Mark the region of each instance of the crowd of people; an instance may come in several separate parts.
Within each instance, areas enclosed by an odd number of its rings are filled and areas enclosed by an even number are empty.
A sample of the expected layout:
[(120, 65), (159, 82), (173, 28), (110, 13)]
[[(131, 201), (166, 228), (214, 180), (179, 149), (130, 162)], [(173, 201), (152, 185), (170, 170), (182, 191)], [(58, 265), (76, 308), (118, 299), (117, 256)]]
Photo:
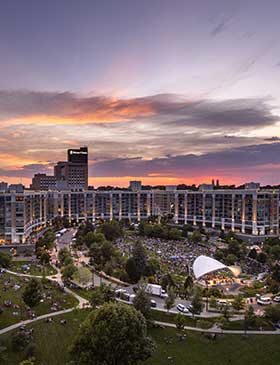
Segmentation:
[[(140, 238), (149, 256), (155, 257), (159, 259), (161, 266), (163, 270), (172, 274), (184, 274), (188, 273), (195, 258), (201, 255), (207, 255), (211, 254), (209, 248), (203, 245), (191, 242), (187, 239), (177, 240), (166, 240), (159, 238), (148, 238)], [(134, 243), (137, 237), (130, 237), (128, 242), (123, 239), (119, 239), (116, 243), (117, 248), (125, 255), (129, 256), (133, 248)]]

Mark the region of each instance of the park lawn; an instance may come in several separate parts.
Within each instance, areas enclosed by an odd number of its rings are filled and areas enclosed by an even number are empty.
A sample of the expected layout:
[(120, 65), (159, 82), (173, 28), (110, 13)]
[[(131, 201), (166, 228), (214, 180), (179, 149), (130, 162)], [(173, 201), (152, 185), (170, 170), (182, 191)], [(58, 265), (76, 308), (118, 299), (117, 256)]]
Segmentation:
[(178, 330), (171, 328), (165, 329), (151, 329), (150, 334), (156, 343), (156, 350), (152, 358), (146, 361), (144, 365), (163, 365), (167, 364), (180, 365), (192, 364), (193, 365), (223, 365), (227, 364), (234, 365), (276, 365), (280, 363), (280, 354), (279, 350), (280, 342), (280, 335), (257, 335), (253, 336), (231, 335), (220, 335), (214, 340), (205, 338), (203, 334), (192, 332), (187, 332), (187, 340), (183, 342), (178, 340)]
[[(45, 365), (61, 365), (66, 364), (69, 359), (68, 356), (68, 349), (76, 334), (78, 333), (80, 325), (85, 319), (89, 313), (89, 310), (76, 310), (53, 318), (53, 323), (47, 323), (42, 320), (29, 325), (28, 328), (34, 328), (34, 338), (36, 345), (35, 355), (36, 357), (36, 364)], [(11, 335), (17, 331), (14, 331), (7, 334), (0, 336), (0, 345), (6, 347), (7, 351), (4, 355), (3, 363), (0, 359), (0, 364), (18, 365), (25, 357), (23, 353), (13, 351), (11, 347)], [(60, 324), (60, 320), (66, 319), (66, 324), (64, 325)]]
[[(249, 329), (252, 330), (258, 330), (261, 328), (260, 327), (264, 330), (275, 330), (275, 328), (271, 323), (266, 320), (262, 318), (257, 318), (254, 326)], [(239, 321), (234, 321), (226, 322), (222, 325), (222, 329), (227, 330), (244, 330), (244, 321), (242, 320), (237, 320)]]
[(70, 288), (71, 290), (83, 298), (87, 300), (91, 300), (93, 289), (89, 289), (89, 290), (82, 288)]
[(79, 267), (78, 270), (74, 273), (73, 277), (73, 281), (79, 283), (83, 285), (85, 285), (89, 283), (92, 283), (92, 279), (93, 275), (89, 268), (85, 267), (81, 266), (83, 267)]
[[(0, 315), (0, 329), (18, 322), (23, 319), (28, 319), (29, 317), (27, 306), (23, 303), (22, 296), (24, 289), (30, 278), (24, 277), (20, 277), (6, 273), (1, 273), (0, 280), (0, 307), (4, 310)], [(36, 316), (51, 312), (51, 308), (54, 303), (58, 304), (57, 310), (65, 309), (76, 306), (78, 302), (73, 296), (62, 291), (54, 282), (47, 281), (43, 286), (43, 301), (31, 309)], [(7, 300), (12, 301), (12, 307), (6, 307), (3, 303)], [(19, 288), (15, 289), (15, 285), (21, 286)]]
[[(9, 270), (12, 271), (20, 273), (28, 274), (32, 275), (41, 276), (45, 275), (46, 276), (55, 275), (57, 272), (50, 264), (46, 265), (42, 265), (33, 263), (29, 261), (12, 261)], [(28, 265), (31, 269), (26, 271), (24, 269), (23, 271), (22, 265)]]
[[(257, 335), (253, 336), (227, 335), (219, 335), (215, 340), (207, 339), (203, 334), (186, 331), (187, 337), (186, 341), (179, 341), (178, 336), (178, 331), (174, 328), (155, 328), (149, 330), (149, 334), (154, 340), (156, 344), (156, 348), (155, 352), (151, 358), (142, 364), (149, 365), (164, 365), (168, 364), (179, 365), (184, 365), (188, 364), (197, 365), (222, 365), (226, 364), (237, 365), (273, 365), (279, 364), (280, 360), (279, 345), (280, 347), (280, 335)], [(40, 321), (28, 326), (34, 328), (34, 338), (36, 345), (36, 363), (43, 365), (66, 365), (69, 360), (67, 351), (79, 329), (80, 325), (88, 315), (89, 310), (74, 310), (75, 311), (54, 318), (54, 323), (47, 323), (44, 321)], [(0, 336), (0, 345), (7, 347), (7, 351), (5, 359), (0, 364), (18, 365), (19, 362), (25, 358), (23, 354), (12, 351), (10, 344), (12, 331), (11, 333)], [(66, 319), (66, 325), (60, 325), (60, 319)]]

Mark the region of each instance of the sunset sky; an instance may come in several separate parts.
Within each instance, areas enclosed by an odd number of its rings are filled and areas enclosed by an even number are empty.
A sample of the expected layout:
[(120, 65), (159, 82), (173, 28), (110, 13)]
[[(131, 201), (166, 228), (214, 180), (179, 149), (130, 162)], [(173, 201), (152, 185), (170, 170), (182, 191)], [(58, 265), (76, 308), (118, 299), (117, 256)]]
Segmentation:
[(66, 148), (87, 145), (90, 153), (89, 171), (91, 185), (115, 185), (126, 186), (130, 179), (140, 179), (146, 184), (208, 183), (213, 178), (219, 178), (222, 183), (242, 183), (247, 181), (280, 184), (280, 4), (279, 0), (98, 0), (9, 0), (0, 2), (0, 180), (29, 184), (30, 179), (36, 171), (52, 174), (55, 161), (66, 159)]

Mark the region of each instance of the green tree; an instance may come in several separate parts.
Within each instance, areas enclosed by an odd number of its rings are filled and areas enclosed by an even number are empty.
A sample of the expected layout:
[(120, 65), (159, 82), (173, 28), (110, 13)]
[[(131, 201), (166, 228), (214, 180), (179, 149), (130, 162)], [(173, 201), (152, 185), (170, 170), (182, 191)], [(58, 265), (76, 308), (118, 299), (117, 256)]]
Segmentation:
[(60, 262), (60, 263), (63, 267), (65, 264), (65, 260), (70, 257), (71, 257), (71, 254), (69, 250), (65, 247), (61, 249), (60, 249), (58, 253), (58, 258)]
[(182, 234), (181, 230), (180, 230), (177, 228), (171, 228), (168, 233), (168, 238), (171, 240), (180, 240), (182, 238)]
[(248, 255), (250, 258), (255, 259), (257, 258), (257, 252), (255, 248), (251, 249)]
[(183, 315), (179, 313), (177, 315), (176, 313), (175, 320), (175, 324), (177, 329), (179, 330), (183, 330), (186, 324), (186, 317)]
[(276, 245), (272, 247), (270, 253), (275, 260), (279, 260), (280, 258), (280, 245)]
[(231, 316), (230, 306), (227, 302), (225, 305), (224, 303), (221, 307), (221, 311), (223, 315), (223, 316), (227, 321), (229, 320)]
[(103, 283), (100, 286), (95, 288), (92, 293), (91, 299), (90, 301), (93, 308), (97, 308), (95, 307), (105, 304), (103, 303), (107, 303), (115, 301), (115, 293), (111, 285), (107, 285)]
[(264, 264), (267, 260), (267, 256), (264, 252), (260, 252), (257, 257), (257, 259), (260, 263)]
[(251, 306), (249, 306), (245, 313), (244, 320), (244, 328), (245, 334), (247, 330), (255, 325), (256, 321), (256, 317), (254, 313), (254, 308)]
[(175, 303), (176, 295), (174, 290), (173, 287), (168, 287), (167, 292), (168, 296), (165, 298), (165, 302), (164, 304), (165, 310), (166, 308), (168, 312), (174, 307)]
[(136, 364), (140, 361), (144, 361), (150, 357), (154, 349), (153, 343), (147, 335), (146, 321), (142, 314), (133, 307), (118, 303), (109, 303), (92, 312), (82, 326), (70, 350), (71, 358), (76, 365), (132, 365)]
[(126, 270), (132, 282), (135, 283), (139, 281), (140, 279), (144, 274), (146, 270), (147, 259), (147, 255), (145, 250), (144, 247), (140, 241), (137, 241), (134, 246), (132, 254), (132, 256), (127, 260), (126, 265)]
[(147, 261), (147, 255), (145, 249), (143, 245), (140, 241), (137, 241), (134, 246), (133, 250), (132, 255), (135, 261), (137, 269), (142, 274), (144, 273)]
[(127, 261), (125, 267), (127, 273), (131, 282), (133, 283), (137, 283), (140, 279), (141, 277), (141, 273), (138, 272), (138, 267), (137, 269), (136, 263), (134, 257), (130, 257)]
[(50, 260), (50, 256), (48, 252), (46, 250), (42, 251), (42, 252), (40, 256), (40, 263), (44, 265), (45, 265), (49, 264)]
[(244, 299), (242, 295), (238, 295), (236, 296), (235, 296), (233, 301), (232, 304), (233, 308), (237, 311), (239, 311), (243, 309), (245, 305)]
[(152, 257), (147, 261), (144, 274), (146, 277), (155, 275), (156, 274), (159, 272), (160, 272), (160, 262), (158, 258)]
[(173, 278), (171, 274), (170, 273), (166, 273), (168, 274), (163, 275), (160, 281), (160, 283), (164, 290), (167, 290), (168, 287), (174, 287), (175, 285), (174, 279)]
[(237, 258), (234, 254), (231, 253), (227, 255), (226, 258), (226, 262), (228, 265), (232, 265), (236, 262)]
[(64, 267), (63, 266), (62, 273), (62, 279), (66, 281), (70, 280), (74, 277), (73, 276), (77, 270), (77, 269), (73, 264), (69, 264)]
[(134, 307), (141, 312), (146, 319), (149, 319), (151, 315), (151, 301), (149, 295), (145, 292), (144, 288), (139, 288), (133, 301)]
[(42, 288), (41, 284), (37, 279), (33, 278), (32, 278), (26, 286), (23, 292), (22, 296), (23, 300), (29, 307), (33, 307), (38, 304), (42, 298)]
[(195, 294), (192, 299), (191, 304), (191, 312), (194, 314), (200, 314), (202, 312), (203, 308), (203, 304), (201, 295), (199, 293), (195, 293)]
[(87, 246), (88, 247), (90, 248), (92, 244), (96, 243), (97, 244), (100, 246), (102, 244), (106, 241), (106, 239), (103, 233), (99, 232), (88, 232), (85, 237), (84, 241)]
[(11, 254), (2, 252), (0, 252), (0, 267), (7, 268), (10, 266), (12, 259), (12, 258)]
[(215, 308), (217, 308), (217, 299), (213, 296), (211, 296), (209, 302), (210, 307)]
[(200, 232), (198, 231), (194, 231), (190, 237), (191, 238), (189, 238), (192, 243), (197, 244), (200, 242), (201, 242), (202, 238), (202, 236)]
[(280, 282), (280, 265), (278, 264), (277, 264), (273, 266), (271, 276), (272, 279), (278, 282)]
[(272, 321), (274, 323), (276, 323), (280, 321), (280, 304), (276, 304), (278, 305), (270, 305), (268, 306), (264, 309), (265, 313), (265, 317)]
[(104, 235), (107, 240), (111, 241), (115, 240), (119, 238), (123, 235), (122, 229), (119, 223), (116, 220), (112, 220), (114, 221), (104, 223), (98, 230), (102, 233), (104, 234)]

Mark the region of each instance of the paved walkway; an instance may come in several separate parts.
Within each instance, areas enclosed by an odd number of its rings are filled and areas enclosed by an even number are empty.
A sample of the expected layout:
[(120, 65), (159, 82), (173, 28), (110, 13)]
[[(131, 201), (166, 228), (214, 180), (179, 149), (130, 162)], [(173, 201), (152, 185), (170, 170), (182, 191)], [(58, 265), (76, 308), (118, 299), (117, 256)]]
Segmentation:
[(55, 312), (45, 314), (38, 317), (34, 319), (30, 319), (19, 322), (12, 325), (4, 328), (0, 330), (0, 335), (4, 334), (13, 330), (20, 327), (20, 326), (30, 324), (37, 321), (51, 317), (52, 317), (68, 313), (76, 309), (74, 306), (73, 308), (71, 308)]
[[(219, 327), (215, 326), (209, 329), (204, 329), (196, 327), (185, 326), (184, 329), (186, 330), (200, 332), (206, 333), (223, 334), (234, 334), (245, 335), (243, 334), (250, 335), (279, 335), (280, 333), (280, 329), (278, 329), (274, 331), (263, 331), (249, 330), (245, 332), (244, 330), (224, 330)], [(175, 324), (158, 321), (155, 321), (155, 323), (164, 326), (169, 327), (176, 328)]]

